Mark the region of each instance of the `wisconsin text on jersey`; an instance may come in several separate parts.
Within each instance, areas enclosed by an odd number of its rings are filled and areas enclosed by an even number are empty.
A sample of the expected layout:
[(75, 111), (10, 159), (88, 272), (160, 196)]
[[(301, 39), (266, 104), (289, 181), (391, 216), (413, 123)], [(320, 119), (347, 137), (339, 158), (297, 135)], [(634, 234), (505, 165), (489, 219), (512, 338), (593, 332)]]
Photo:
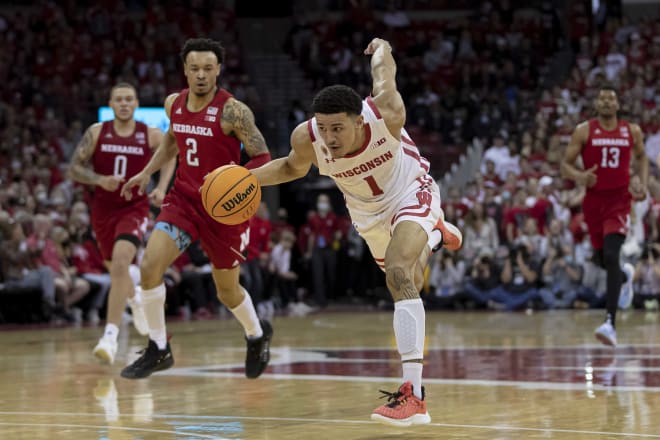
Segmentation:
[(178, 133), (182, 133), (200, 135), (210, 137), (214, 136), (213, 135), (212, 129), (209, 127), (196, 126), (196, 125), (183, 124), (173, 123), (173, 131)]
[(344, 171), (332, 174), (333, 178), (345, 178), (355, 176), (369, 171), (377, 167), (382, 165), (393, 158), (393, 154), (390, 150), (380, 156)]
[(145, 155), (144, 151), (142, 147), (131, 146), (111, 144), (101, 144), (101, 151), (104, 152), (125, 154), (134, 155)]

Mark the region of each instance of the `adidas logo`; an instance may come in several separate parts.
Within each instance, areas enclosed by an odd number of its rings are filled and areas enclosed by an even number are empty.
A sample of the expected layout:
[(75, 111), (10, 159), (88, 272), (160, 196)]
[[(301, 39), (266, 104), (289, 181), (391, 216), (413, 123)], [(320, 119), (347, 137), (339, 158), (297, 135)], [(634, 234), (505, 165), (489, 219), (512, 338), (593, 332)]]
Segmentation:
[(177, 111), (176, 109), (175, 114), (182, 114), (182, 112), (181, 108), (177, 108)]

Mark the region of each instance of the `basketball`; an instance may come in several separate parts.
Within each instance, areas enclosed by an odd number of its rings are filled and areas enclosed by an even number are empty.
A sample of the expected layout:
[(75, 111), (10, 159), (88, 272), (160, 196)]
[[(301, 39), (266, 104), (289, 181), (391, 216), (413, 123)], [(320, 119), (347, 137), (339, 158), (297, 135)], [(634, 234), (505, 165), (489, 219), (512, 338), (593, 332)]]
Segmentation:
[(238, 165), (225, 165), (214, 170), (207, 175), (201, 188), (201, 195), (204, 208), (211, 217), (218, 222), (227, 225), (237, 225), (250, 219), (256, 212), (261, 200), (261, 190), (257, 178), (247, 169)]

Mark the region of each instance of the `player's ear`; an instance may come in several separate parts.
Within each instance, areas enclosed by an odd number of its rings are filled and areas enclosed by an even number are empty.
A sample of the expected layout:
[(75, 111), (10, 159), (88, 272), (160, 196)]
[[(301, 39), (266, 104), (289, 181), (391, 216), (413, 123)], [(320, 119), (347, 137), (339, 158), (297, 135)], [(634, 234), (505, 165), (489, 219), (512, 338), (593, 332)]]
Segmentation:
[(364, 124), (364, 119), (363, 115), (358, 115), (356, 119), (356, 124), (358, 127), (362, 127)]

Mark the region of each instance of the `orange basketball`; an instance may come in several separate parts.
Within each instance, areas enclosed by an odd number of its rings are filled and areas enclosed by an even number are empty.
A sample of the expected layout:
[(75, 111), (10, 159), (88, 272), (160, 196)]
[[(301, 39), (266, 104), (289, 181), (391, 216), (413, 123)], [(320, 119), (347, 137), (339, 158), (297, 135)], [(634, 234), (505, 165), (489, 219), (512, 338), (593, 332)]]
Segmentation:
[(261, 200), (261, 189), (257, 178), (247, 169), (238, 165), (225, 165), (214, 170), (206, 176), (200, 191), (204, 208), (211, 217), (220, 223), (227, 225), (237, 225), (250, 219), (256, 212)]

